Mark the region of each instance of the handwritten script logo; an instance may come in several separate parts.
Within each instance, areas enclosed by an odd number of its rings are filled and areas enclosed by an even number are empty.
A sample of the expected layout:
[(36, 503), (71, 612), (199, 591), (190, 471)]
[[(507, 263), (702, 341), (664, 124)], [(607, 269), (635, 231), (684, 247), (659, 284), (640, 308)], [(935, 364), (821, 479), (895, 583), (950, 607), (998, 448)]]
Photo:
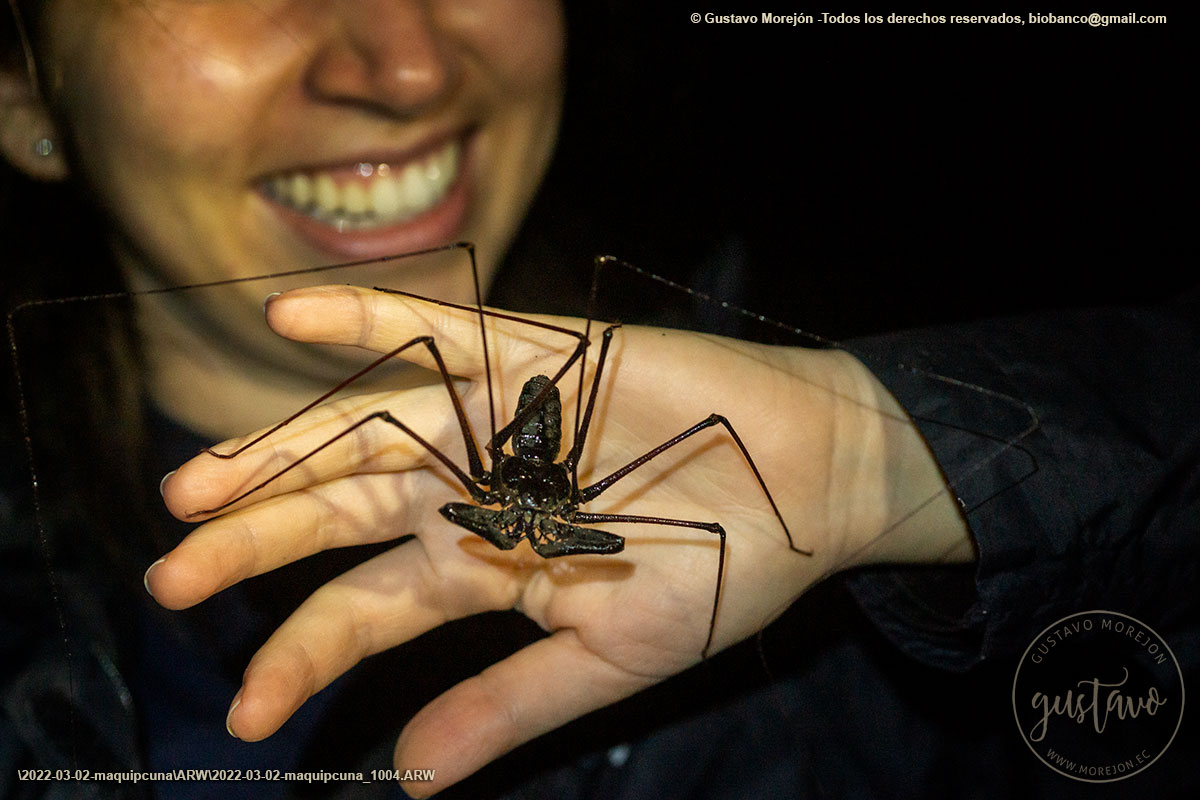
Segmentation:
[(1069, 777), (1088, 782), (1107, 782), (1127, 778), (1152, 764), (1171, 743), (1181, 721), (1184, 702), (1182, 675), (1170, 648), (1156, 633), (1134, 618), (1116, 612), (1096, 610), (1068, 616), (1045, 629), (1028, 647), (1014, 677), (1013, 707), (1019, 729), (1029, 748), (1048, 766)]
[[(1101, 703), (1101, 688), (1121, 687), (1128, 681), (1129, 669), (1122, 667), (1123, 676), (1120, 681), (1109, 683), (1102, 682), (1099, 678), (1080, 680), (1076, 685), (1082, 689), (1078, 693), (1068, 690), (1065, 696), (1057, 695), (1052, 696), (1035, 691), (1032, 698), (1032, 705), (1041, 711), (1042, 715), (1028, 735), (1031, 741), (1039, 742), (1045, 739), (1051, 716), (1065, 716), (1080, 724), (1085, 724), (1090, 721), (1096, 733), (1102, 733), (1108, 725), (1108, 715), (1114, 711), (1119, 720), (1134, 719), (1141, 713), (1155, 714), (1159, 707), (1167, 703), (1165, 698), (1160, 697), (1157, 687), (1151, 685), (1145, 697), (1132, 697), (1123, 695), (1115, 688), (1105, 695), (1105, 699)], [(1090, 685), (1092, 689), (1081, 688)]]

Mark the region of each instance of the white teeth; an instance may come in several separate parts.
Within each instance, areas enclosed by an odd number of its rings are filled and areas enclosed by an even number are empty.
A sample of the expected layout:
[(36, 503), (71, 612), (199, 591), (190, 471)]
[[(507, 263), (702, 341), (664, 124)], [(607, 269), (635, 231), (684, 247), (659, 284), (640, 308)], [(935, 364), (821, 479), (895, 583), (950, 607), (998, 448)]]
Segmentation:
[(332, 177), (326, 174), (322, 174), (317, 176), (314, 182), (314, 198), (316, 210), (328, 214), (335, 214), (341, 205), (341, 199), (339, 190)]
[(401, 172), (400, 181), (401, 193), (412, 206), (428, 206), (431, 195), (430, 190), (432, 183), (426, 179), (422, 166), (417, 164), (410, 164)]
[(299, 174), (295, 174), (291, 179), (289, 186), (292, 201), (301, 207), (309, 205), (312, 201), (313, 197), (313, 190), (312, 181), (307, 175)]
[(376, 214), (383, 218), (389, 218), (397, 216), (400, 212), (404, 204), (400, 194), (400, 188), (395, 180), (386, 179), (371, 181), (369, 192), (369, 200)]
[(366, 213), (369, 209), (369, 203), (366, 190), (361, 183), (351, 183), (346, 185), (343, 191), (343, 197), (344, 209), (349, 214), (358, 216)]
[(329, 173), (294, 173), (277, 177), (269, 183), (268, 192), (275, 201), (342, 230), (359, 230), (392, 225), (428, 211), (443, 199), (458, 175), (459, 142), (453, 141), (421, 161), (400, 168), (386, 163), (357, 165), (356, 172), (361, 177), (340, 183)]

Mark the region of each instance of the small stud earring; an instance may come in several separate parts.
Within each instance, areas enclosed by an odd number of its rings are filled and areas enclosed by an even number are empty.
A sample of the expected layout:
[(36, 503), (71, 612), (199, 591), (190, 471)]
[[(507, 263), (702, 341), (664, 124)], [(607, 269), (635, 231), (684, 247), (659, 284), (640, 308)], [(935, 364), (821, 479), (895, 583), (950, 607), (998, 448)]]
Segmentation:
[(54, 151), (54, 144), (51, 138), (43, 137), (35, 142), (33, 149), (36, 154), (43, 157), (49, 156)]

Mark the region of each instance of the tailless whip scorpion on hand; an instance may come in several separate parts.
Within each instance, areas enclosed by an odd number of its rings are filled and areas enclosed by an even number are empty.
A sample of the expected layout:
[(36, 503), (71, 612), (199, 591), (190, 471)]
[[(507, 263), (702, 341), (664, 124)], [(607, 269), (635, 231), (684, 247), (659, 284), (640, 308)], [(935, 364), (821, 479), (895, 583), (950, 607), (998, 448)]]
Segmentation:
[[(620, 324), (604, 327), (585, 408), (580, 408), (585, 389), (585, 363), (598, 283), (604, 268), (617, 260), (606, 256), (596, 258), (589, 317), (584, 333), (553, 324), (482, 308), (472, 245), (460, 244), (470, 257), (476, 289), (475, 307), (382, 287), (375, 290), (478, 316), (491, 431), (485, 447), (488, 465), (481, 456), (458, 391), (433, 335), (418, 336), (392, 349), (287, 419), (226, 453), (209, 448), (204, 452), (218, 459), (235, 459), (379, 366), (411, 349), (424, 348), (436, 368), (451, 402), (466, 453), (466, 470), (390, 410), (369, 413), (264, 479), (222, 504), (185, 515), (193, 519), (221, 513), (252, 496), (346, 437), (377, 421), (397, 428), (448, 470), (473, 501), (445, 503), (439, 510), (444, 519), (479, 536), (500, 550), (512, 550), (524, 539), (543, 558), (589, 554), (615, 554), (625, 550), (625, 537), (585, 526), (602, 523), (655, 525), (694, 529), (714, 534), (719, 542), (707, 636), (699, 654), (707, 659), (716, 627), (726, 563), (726, 528), (718, 521), (689, 520), (657, 515), (588, 512), (580, 507), (596, 499), (618, 481), (702, 431), (723, 426), (745, 460), (792, 553), (812, 557), (812, 551), (798, 547), (749, 450), (728, 418), (714, 412), (592, 484), (580, 486), (579, 470), (613, 337)], [(512, 420), (497, 430), (488, 341), (484, 321), (488, 318), (514, 322), (573, 337), (577, 344), (552, 376), (538, 374), (525, 380)], [(557, 384), (578, 361), (579, 377), (573, 442), (564, 458), (558, 461), (563, 437), (563, 406)]]

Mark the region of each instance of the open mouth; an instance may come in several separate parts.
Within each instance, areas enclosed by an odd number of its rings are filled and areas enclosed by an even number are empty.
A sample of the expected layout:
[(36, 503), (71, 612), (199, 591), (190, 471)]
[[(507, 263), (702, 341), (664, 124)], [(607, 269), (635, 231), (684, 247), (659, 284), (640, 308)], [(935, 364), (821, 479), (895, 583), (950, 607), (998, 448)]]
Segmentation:
[(462, 158), (461, 141), (453, 139), (419, 159), (395, 166), (386, 162), (360, 162), (349, 168), (298, 171), (275, 176), (265, 184), (265, 193), (276, 203), (342, 233), (376, 230), (398, 225), (427, 213), (443, 201), (458, 179)]

